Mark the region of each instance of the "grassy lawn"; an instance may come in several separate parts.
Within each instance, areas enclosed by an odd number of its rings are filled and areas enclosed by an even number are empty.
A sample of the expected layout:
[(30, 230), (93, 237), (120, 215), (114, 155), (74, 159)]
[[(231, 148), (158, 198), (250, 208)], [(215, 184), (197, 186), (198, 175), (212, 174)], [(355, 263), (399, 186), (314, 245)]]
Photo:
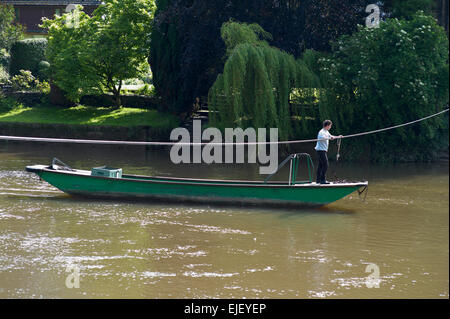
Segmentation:
[(145, 125), (157, 128), (171, 128), (180, 126), (178, 118), (170, 114), (165, 114), (155, 110), (151, 110), (132, 108), (101, 108), (86, 106), (77, 106), (69, 108), (63, 108), (51, 106), (29, 107), (17, 103), (11, 108), (0, 108), (0, 122), (32, 123), (49, 124), (77, 124), (92, 125), (121, 126), (128, 127)]

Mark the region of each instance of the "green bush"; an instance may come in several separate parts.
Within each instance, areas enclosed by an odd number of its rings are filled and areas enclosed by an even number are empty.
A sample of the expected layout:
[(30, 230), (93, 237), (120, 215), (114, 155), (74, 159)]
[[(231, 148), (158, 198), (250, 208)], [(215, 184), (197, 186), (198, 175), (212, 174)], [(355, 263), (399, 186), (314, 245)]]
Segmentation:
[(153, 75), (150, 67), (149, 65), (146, 69), (146, 70), (140, 78), (141, 81), (146, 84), (153, 84)]
[(134, 91), (133, 93), (138, 95), (151, 96), (155, 96), (156, 94), (155, 90), (153, 86), (150, 87), (149, 84), (145, 84), (144, 86), (139, 89)]
[(20, 72), (18, 75), (14, 75), (11, 80), (12, 86), (14, 91), (25, 90), (31, 90), (35, 88), (36, 86), (36, 80), (31, 71), (25, 70), (20, 70)]
[(2, 66), (6, 69), (8, 70), (10, 65), (10, 61), (11, 59), (10, 54), (5, 50), (7, 49), (0, 49), (0, 66)]
[(11, 49), (11, 59), (10, 72), (11, 76), (19, 74), (20, 70), (30, 70), (34, 74), (39, 74), (39, 63), (44, 60), (46, 60), (45, 56), (45, 52), (47, 47), (47, 39), (41, 38), (36, 39), (28, 39), (22, 40), (15, 42)]
[(437, 1), (433, 0), (385, 0), (383, 5), (385, 10), (391, 13), (391, 17), (402, 19), (409, 19), (414, 16), (415, 13), (420, 10), (424, 11), (426, 14), (431, 15), (436, 6)]
[(38, 65), (38, 75), (39, 79), (44, 80), (42, 79), (48, 80), (50, 76), (50, 66), (49, 62), (45, 61), (41, 61)]
[(0, 84), (5, 84), (9, 82), (9, 75), (5, 68), (1, 65), (0, 66)]
[(44, 93), (49, 93), (50, 89), (48, 82), (44, 81), (40, 83), (39, 79), (34, 76), (31, 71), (27, 70), (20, 70), (19, 74), (16, 75), (11, 78), (11, 82), (13, 90), (18, 91), (40, 91)]
[(23, 106), (18, 101), (11, 97), (5, 97), (1, 91), (0, 92), (0, 113), (5, 112), (7, 112), (11, 110), (20, 108)]
[[(342, 37), (334, 46), (334, 52), (330, 57), (321, 59), (324, 83), (326, 90), (320, 101), (320, 109), (322, 120), (329, 118), (335, 123), (334, 132), (344, 135), (389, 127), (418, 119), (442, 110), (448, 102), (449, 67), (448, 62), (448, 39), (444, 29), (438, 25), (433, 17), (418, 12), (409, 20), (388, 19), (377, 28), (362, 28), (353, 35)], [(352, 139), (345, 143), (350, 152), (347, 158), (365, 156), (369, 147), (371, 159), (375, 161), (415, 161), (430, 160), (437, 156), (440, 150), (448, 149), (448, 115), (442, 115), (420, 123), (386, 132)]]

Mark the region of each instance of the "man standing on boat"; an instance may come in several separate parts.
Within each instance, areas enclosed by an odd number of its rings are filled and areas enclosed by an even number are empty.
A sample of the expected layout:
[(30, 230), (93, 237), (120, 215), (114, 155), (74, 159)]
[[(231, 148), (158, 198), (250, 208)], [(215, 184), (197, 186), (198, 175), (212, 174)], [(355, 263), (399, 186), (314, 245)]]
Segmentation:
[(325, 120), (323, 123), (323, 128), (319, 132), (317, 138), (318, 140), (315, 147), (318, 157), (318, 162), (317, 175), (316, 184), (330, 184), (326, 179), (326, 174), (328, 167), (328, 160), (327, 153), (330, 139), (332, 140), (336, 138), (342, 138), (342, 135), (336, 136), (330, 135), (329, 131), (332, 125), (332, 120)]

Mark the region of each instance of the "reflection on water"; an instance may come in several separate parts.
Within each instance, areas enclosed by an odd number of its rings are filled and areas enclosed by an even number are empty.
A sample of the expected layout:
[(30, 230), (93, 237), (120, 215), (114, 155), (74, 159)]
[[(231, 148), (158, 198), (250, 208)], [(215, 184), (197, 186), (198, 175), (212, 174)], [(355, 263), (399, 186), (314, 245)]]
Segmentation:
[[(150, 152), (142, 148), (119, 148), (60, 145), (0, 144), (0, 298), (276, 298), (448, 298), (448, 238), (449, 181), (448, 164), (409, 164), (381, 166), (341, 163), (330, 165), (330, 177), (370, 181), (369, 191), (365, 203), (355, 193), (333, 204), (317, 209), (285, 209), (200, 205), (166, 204), (147, 202), (78, 199), (66, 195), (24, 170), (25, 165), (49, 163), (54, 155), (73, 167), (85, 169), (106, 164), (124, 168), (124, 173), (204, 178), (261, 179), (257, 167), (249, 165), (172, 165), (165, 151)], [(374, 263), (379, 269), (379, 288), (368, 288), (368, 277), (373, 273), (365, 268)], [(69, 264), (79, 269), (79, 288), (67, 288), (66, 281), (70, 273)], [(284, 180), (288, 174), (285, 170), (278, 178)]]

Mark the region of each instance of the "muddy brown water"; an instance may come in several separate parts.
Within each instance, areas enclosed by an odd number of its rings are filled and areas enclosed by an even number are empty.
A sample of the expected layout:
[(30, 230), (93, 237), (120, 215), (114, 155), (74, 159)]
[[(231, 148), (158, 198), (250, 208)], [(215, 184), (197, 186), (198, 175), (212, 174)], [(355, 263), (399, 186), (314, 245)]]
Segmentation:
[[(71, 166), (82, 169), (103, 165), (122, 167), (124, 173), (202, 178), (261, 179), (256, 165), (241, 164), (237, 165), (171, 164), (167, 150), (150, 151), (142, 147), (81, 146), (1, 142), (0, 147), (0, 298), (449, 298), (449, 180), (448, 163), (374, 165), (354, 163), (331, 163), (328, 175), (329, 179), (369, 180), (369, 191), (364, 202), (356, 193), (334, 203), (318, 209), (298, 209), (202, 205), (83, 199), (68, 196), (24, 170), (26, 165), (49, 164), (54, 155)], [(287, 174), (285, 170), (278, 178), (283, 180)]]

